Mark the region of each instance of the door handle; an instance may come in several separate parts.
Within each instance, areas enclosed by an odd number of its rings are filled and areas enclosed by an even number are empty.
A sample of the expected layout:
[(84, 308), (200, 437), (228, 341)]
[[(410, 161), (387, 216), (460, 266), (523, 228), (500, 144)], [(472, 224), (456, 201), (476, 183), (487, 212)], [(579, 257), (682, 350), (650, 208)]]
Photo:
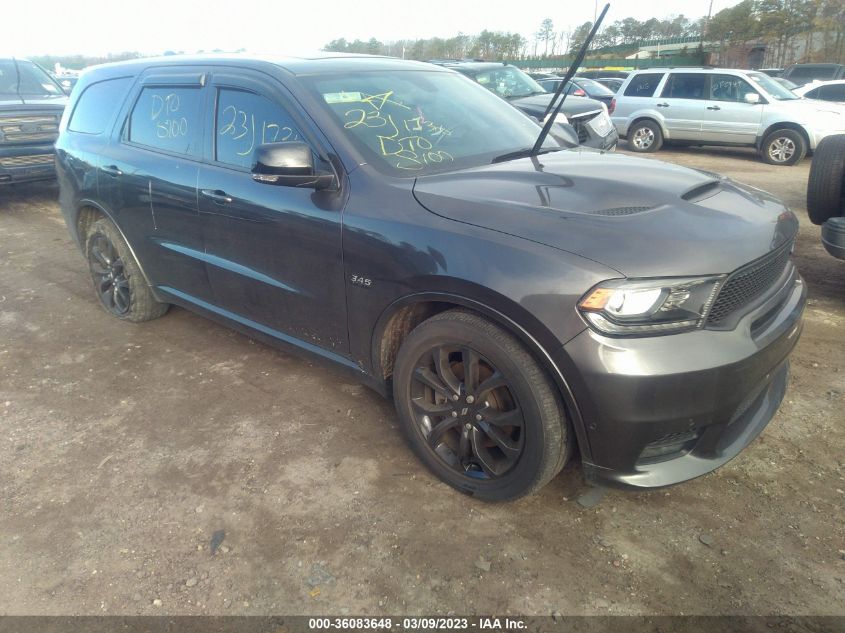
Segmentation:
[(710, 110), (721, 110), (720, 106), (716, 105), (712, 106), (707, 106), (707, 109)]
[(208, 198), (218, 204), (227, 204), (232, 202), (233, 198), (222, 191), (218, 190), (202, 189), (200, 192), (203, 196)]
[(669, 107), (669, 104), (664, 102), (665, 103), (659, 103), (655, 105), (658, 107)]
[(101, 168), (103, 172), (113, 177), (118, 177), (123, 175), (123, 172), (117, 166), (113, 165), (108, 165), (110, 166), (105, 166)]

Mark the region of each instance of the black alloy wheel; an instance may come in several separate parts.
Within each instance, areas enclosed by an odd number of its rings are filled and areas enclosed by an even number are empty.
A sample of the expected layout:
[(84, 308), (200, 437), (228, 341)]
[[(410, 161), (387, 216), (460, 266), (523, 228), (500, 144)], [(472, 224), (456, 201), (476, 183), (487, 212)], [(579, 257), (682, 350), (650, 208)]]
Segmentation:
[(490, 479), (500, 477), (508, 473), (520, 459), (524, 448), (524, 420), (523, 413), (506, 379), (488, 359), (472, 348), (441, 345), (425, 352), (416, 362), (411, 385), (411, 403), (414, 410), (417, 428), (431, 449), (446, 466), (466, 476), (481, 479)]
[(89, 244), (88, 255), (89, 266), (98, 296), (106, 310), (118, 317), (125, 317), (131, 308), (130, 288), (124, 263), (110, 239), (104, 233), (96, 233), (92, 238)]
[(161, 316), (167, 312), (169, 304), (158, 301), (143, 274), (131, 250), (117, 227), (108, 218), (100, 218), (91, 224), (85, 235), (85, 252), (94, 287), (98, 300), (108, 313), (120, 319), (133, 322), (147, 321)]
[(478, 314), (460, 309), (454, 309), (440, 313), (417, 325), (404, 340), (396, 358), (392, 376), (394, 401), (405, 436), (416, 454), (437, 477), (458, 490), (488, 501), (511, 500), (534, 492), (550, 481), (564, 466), (573, 448), (565, 409), (556, 386), (528, 349), (508, 331)]

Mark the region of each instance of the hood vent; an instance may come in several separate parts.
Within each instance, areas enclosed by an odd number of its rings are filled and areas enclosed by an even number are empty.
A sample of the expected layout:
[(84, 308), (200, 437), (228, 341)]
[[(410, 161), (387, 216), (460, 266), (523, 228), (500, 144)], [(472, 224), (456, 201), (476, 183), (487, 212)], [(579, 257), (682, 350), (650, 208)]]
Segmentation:
[(626, 216), (649, 211), (655, 208), (654, 206), (628, 206), (626, 207), (620, 207), (603, 209), (586, 211), (586, 213), (593, 215), (610, 216)]
[(681, 198), (689, 202), (699, 202), (715, 195), (721, 190), (721, 181), (712, 181), (693, 188), (682, 195)]

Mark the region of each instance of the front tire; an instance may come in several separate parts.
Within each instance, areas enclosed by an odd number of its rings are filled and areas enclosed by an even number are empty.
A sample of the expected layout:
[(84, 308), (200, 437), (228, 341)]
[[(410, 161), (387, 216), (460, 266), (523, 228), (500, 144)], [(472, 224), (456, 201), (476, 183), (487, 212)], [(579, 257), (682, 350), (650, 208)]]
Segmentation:
[(806, 155), (808, 149), (806, 141), (801, 133), (793, 129), (784, 128), (770, 133), (763, 141), (761, 148), (762, 159), (768, 164), (784, 166), (791, 166), (801, 161)]
[(529, 352), (508, 332), (478, 315), (460, 310), (451, 310), (432, 317), (413, 330), (403, 343), (396, 360), (393, 378), (394, 401), (404, 433), (416, 454), (439, 478), (460, 491), (488, 501), (511, 500), (534, 492), (550, 481), (564, 467), (572, 448), (564, 407), (555, 386)]
[(101, 305), (108, 313), (117, 318), (133, 322), (143, 322), (159, 317), (167, 312), (169, 304), (161, 303), (156, 300), (143, 275), (138, 264), (123, 237), (111, 221), (105, 218), (101, 218), (93, 223), (87, 233), (85, 244), (85, 252), (97, 297)]
[(656, 122), (649, 120), (644, 120), (635, 123), (628, 131), (627, 137), (629, 149), (635, 152), (646, 153), (656, 152), (663, 146), (664, 140), (661, 128)]

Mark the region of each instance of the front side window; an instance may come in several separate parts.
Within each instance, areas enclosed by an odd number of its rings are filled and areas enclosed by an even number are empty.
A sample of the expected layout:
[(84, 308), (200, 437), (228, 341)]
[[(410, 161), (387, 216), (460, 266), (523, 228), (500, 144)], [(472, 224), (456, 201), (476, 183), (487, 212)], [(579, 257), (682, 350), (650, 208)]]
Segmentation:
[(706, 75), (703, 73), (671, 73), (662, 92), (662, 97), (666, 98), (689, 99), (706, 99), (705, 93)]
[[(321, 75), (301, 79), (331, 114), (337, 125), (338, 132), (350, 139), (376, 168), (395, 176), (413, 176), (487, 164), (500, 155), (532, 148), (540, 132), (540, 125), (506, 102), (456, 72), (414, 71), (363, 72), (332, 76)], [(560, 149), (560, 145), (548, 136), (543, 149)]]
[(68, 130), (88, 134), (101, 134), (122, 103), (133, 79), (127, 77), (96, 82), (87, 87), (78, 99), (68, 126)]
[(131, 142), (174, 153), (196, 156), (199, 152), (199, 133), (201, 117), (201, 89), (196, 87), (162, 86), (163, 87), (145, 87), (140, 94), (131, 114), (128, 137)]
[(252, 166), (254, 149), (258, 146), (265, 143), (303, 140), (291, 116), (278, 104), (260, 95), (246, 91), (230, 89), (219, 89), (217, 100), (215, 132), (215, 160), (231, 165), (248, 168)]
[(557, 89), (562, 81), (562, 79), (546, 79), (538, 82), (543, 88), (550, 92), (556, 92)]
[(731, 75), (714, 74), (711, 79), (710, 99), (716, 101), (741, 102), (745, 102), (745, 95), (750, 93), (757, 94), (757, 92), (750, 84), (740, 77)]
[(635, 97), (651, 97), (655, 94), (657, 87), (663, 78), (665, 73), (642, 73), (632, 78), (624, 92), (624, 96)]

